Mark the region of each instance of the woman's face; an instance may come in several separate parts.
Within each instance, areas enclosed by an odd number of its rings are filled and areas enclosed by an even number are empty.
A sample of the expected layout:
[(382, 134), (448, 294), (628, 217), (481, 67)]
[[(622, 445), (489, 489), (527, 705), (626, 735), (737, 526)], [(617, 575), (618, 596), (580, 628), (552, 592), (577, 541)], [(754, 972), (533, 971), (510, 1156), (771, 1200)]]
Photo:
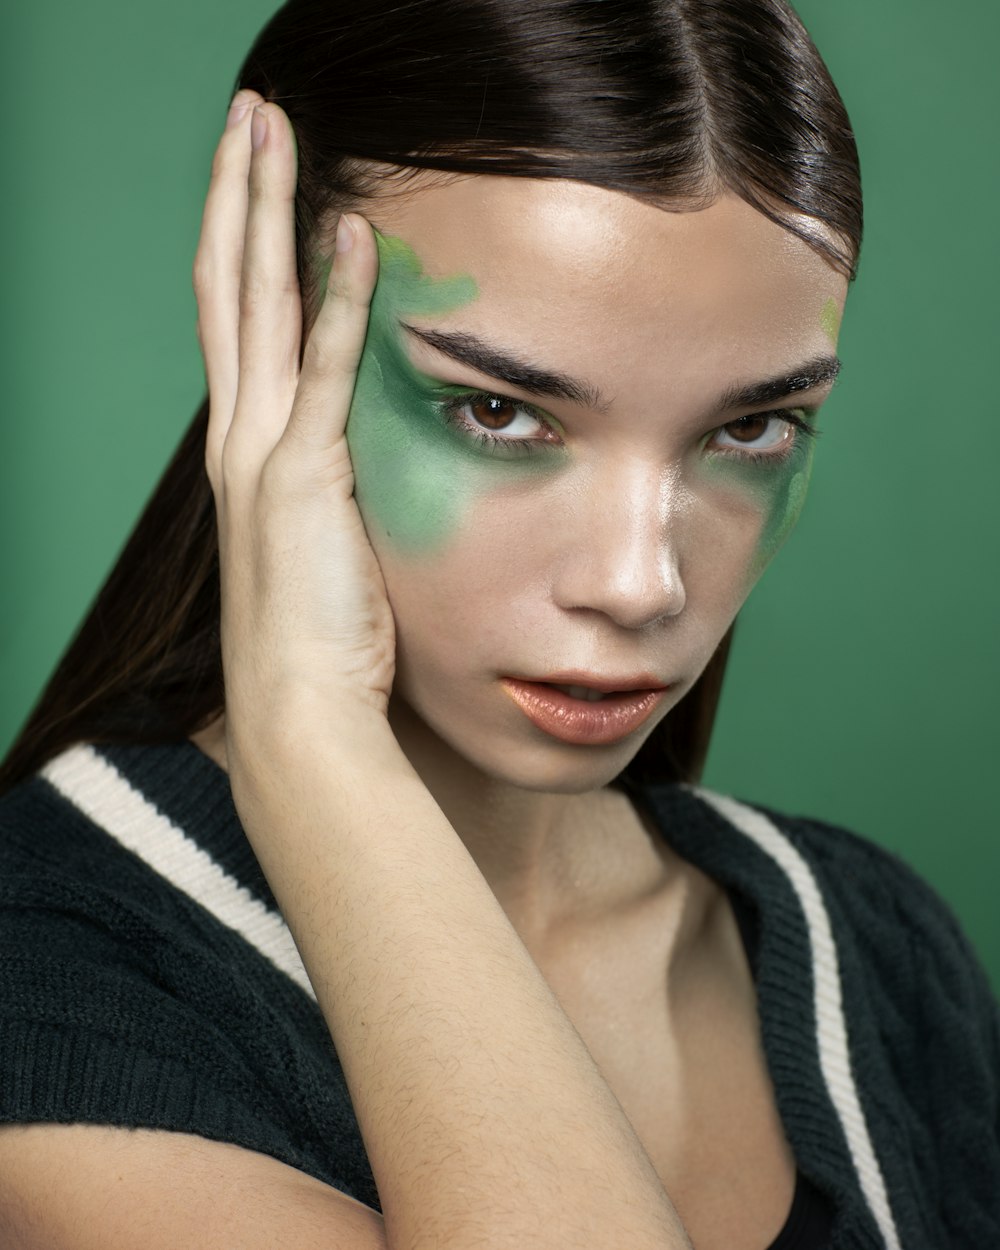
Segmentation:
[(809, 477), (812, 441), (806, 432), (835, 375), (834, 342), (847, 284), (813, 249), (731, 195), (698, 212), (671, 212), (583, 184), (478, 176), (430, 187), (377, 206), (371, 216), (380, 231), (380, 276), (348, 430), (359, 505), (382, 569), (397, 624), (397, 675), (393, 695), (460, 755), (488, 774), (531, 789), (574, 791), (604, 785), (627, 764), (656, 725), (694, 684), (754, 583), (797, 519)]

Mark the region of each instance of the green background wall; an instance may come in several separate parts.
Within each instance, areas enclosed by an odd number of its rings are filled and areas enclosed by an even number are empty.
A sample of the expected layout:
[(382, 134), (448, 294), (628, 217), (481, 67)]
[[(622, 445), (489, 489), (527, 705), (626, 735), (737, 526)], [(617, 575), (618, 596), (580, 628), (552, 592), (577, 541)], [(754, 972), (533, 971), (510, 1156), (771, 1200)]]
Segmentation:
[[(999, 9), (993, 0), (969, 0), (944, 12), (938, 0), (802, 0), (799, 8), (841, 87), (859, 136), (867, 198), (867, 246), (840, 340), (846, 371), (827, 409), (810, 500), (799, 528), (744, 610), (706, 783), (737, 795), (853, 827), (907, 858), (953, 906), (1000, 989), (1000, 842), (995, 793), (999, 560), (993, 379), (997, 310), (995, 117)], [(2, 459), (0, 477), (0, 750), (6, 747), (112, 560), (203, 392), (189, 275), (211, 154), (240, 58), (273, 6), (269, 0), (174, 0), (168, 5), (119, 0), (51, 1), (7, 12), (2, 63), (5, 151)]]

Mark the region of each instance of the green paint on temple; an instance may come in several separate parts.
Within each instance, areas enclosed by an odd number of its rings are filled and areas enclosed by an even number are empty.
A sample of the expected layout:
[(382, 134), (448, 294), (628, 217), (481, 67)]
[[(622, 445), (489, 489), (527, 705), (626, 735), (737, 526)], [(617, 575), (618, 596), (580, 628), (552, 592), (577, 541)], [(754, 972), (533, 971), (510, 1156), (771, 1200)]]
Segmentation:
[(820, 323), (823, 330), (835, 347), (838, 340), (842, 316), (840, 309), (835, 300), (831, 297), (825, 303), (820, 315)]

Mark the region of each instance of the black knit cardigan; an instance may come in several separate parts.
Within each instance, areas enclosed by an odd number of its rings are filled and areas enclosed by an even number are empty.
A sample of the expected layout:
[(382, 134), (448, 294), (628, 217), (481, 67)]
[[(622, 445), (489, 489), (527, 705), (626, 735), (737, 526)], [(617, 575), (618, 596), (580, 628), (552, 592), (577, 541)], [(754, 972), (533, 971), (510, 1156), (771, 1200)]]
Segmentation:
[[(189, 742), (160, 747), (74, 747), (0, 800), (0, 1122), (84, 1122), (183, 1131), (263, 1151), (378, 1209), (378, 1196), (342, 1073), (301, 963), (236, 815), (226, 775)], [(867, 840), (820, 822), (791, 818), (692, 787), (661, 786), (632, 791), (671, 846), (724, 887), (754, 923), (754, 970), (764, 1047), (784, 1128), (799, 1168), (834, 1205), (833, 1246), (845, 1250), (985, 1250), (1000, 1246), (1000, 1007), (960, 925), (938, 895), (900, 859)]]

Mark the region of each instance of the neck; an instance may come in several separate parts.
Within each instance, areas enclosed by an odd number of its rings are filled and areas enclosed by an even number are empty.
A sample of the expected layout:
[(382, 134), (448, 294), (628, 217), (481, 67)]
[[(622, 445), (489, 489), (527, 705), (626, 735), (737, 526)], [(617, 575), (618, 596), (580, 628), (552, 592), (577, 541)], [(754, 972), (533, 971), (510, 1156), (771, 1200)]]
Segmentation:
[(392, 701), (388, 715), (402, 749), (456, 831), (518, 931), (544, 931), (568, 918), (584, 921), (633, 902), (666, 885), (680, 861), (619, 790), (603, 787), (576, 794), (526, 789), (483, 772), (439, 737), (403, 702)]
[[(389, 721), (404, 753), (460, 837), (513, 924), (526, 939), (531, 935), (542, 937), (568, 919), (574, 923), (599, 918), (678, 885), (684, 864), (619, 790), (606, 788), (571, 794), (524, 789), (484, 773), (451, 748), (402, 702), (392, 701)], [(192, 736), (192, 741), (221, 767), (227, 769), (224, 716)]]

